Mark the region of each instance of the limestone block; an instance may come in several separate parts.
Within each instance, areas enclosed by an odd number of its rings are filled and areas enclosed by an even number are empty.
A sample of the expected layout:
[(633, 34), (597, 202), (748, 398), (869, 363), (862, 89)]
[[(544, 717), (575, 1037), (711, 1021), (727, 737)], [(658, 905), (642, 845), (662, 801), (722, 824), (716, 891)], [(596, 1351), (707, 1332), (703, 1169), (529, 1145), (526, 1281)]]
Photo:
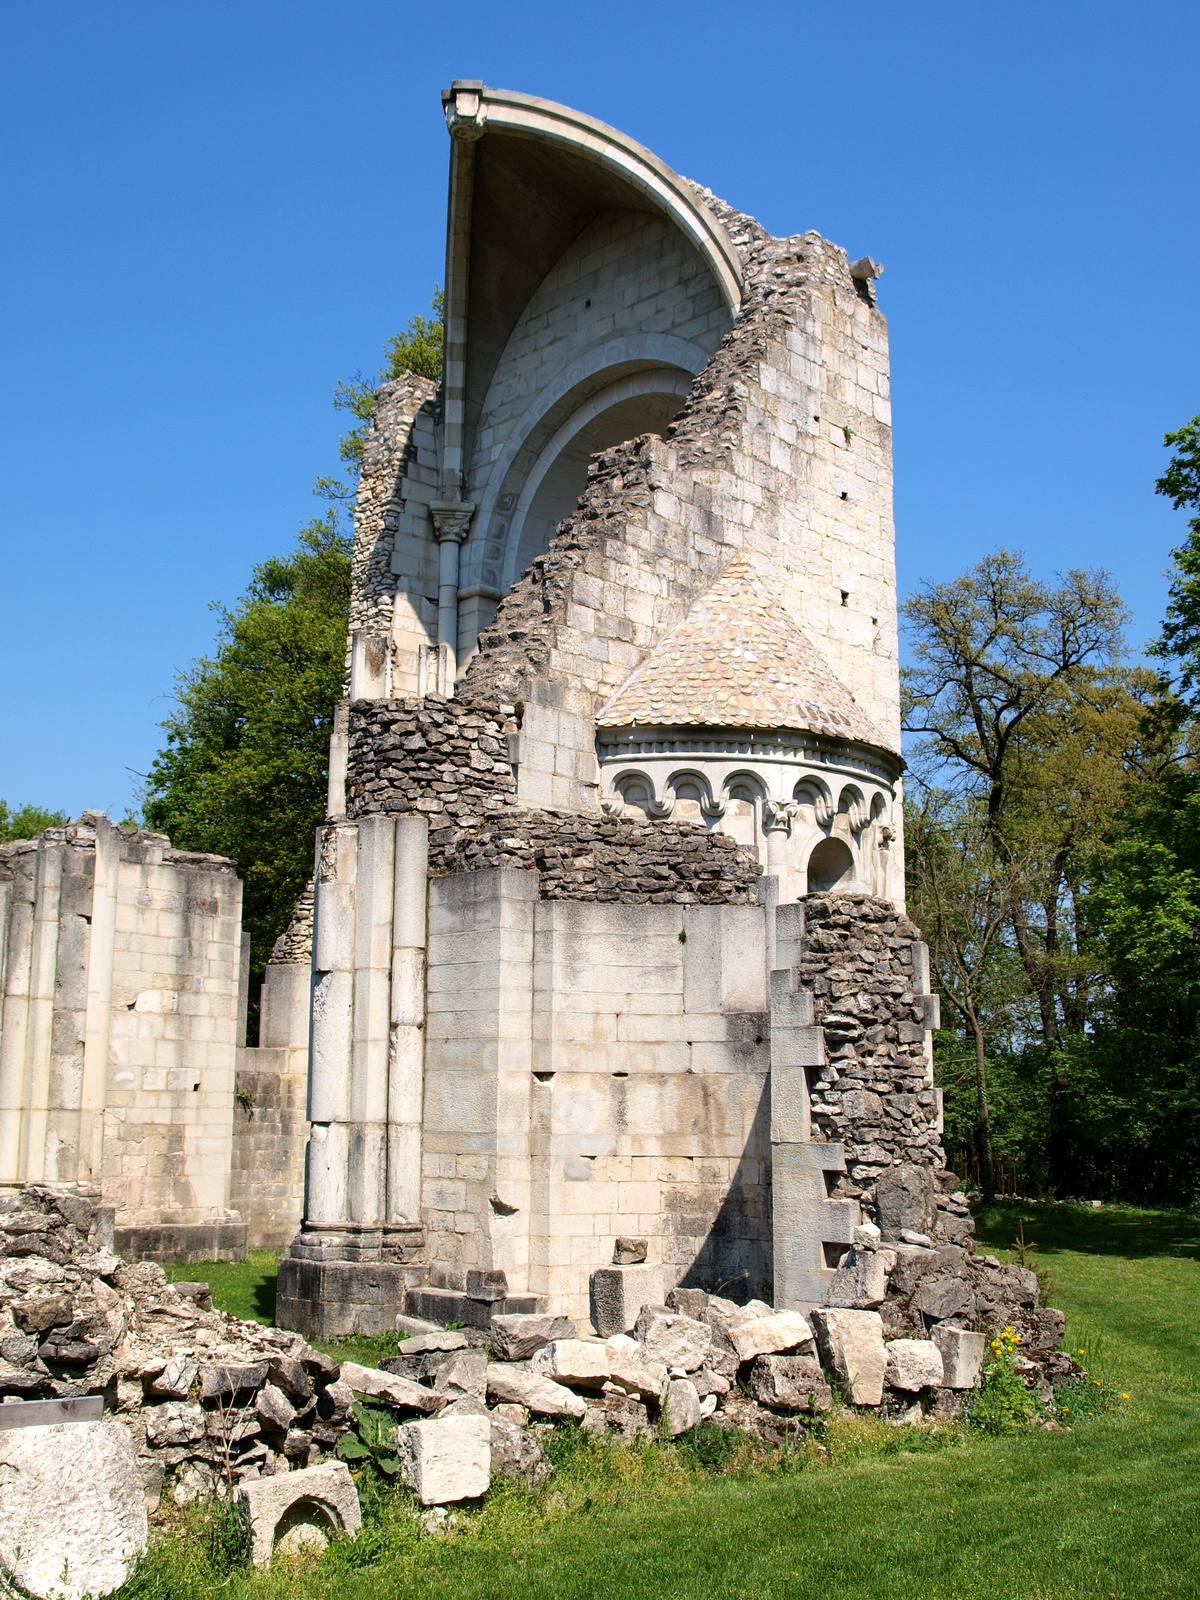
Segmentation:
[(832, 1405), (832, 1392), (815, 1357), (805, 1356), (764, 1355), (757, 1358), (751, 1371), (749, 1386), (752, 1397), (761, 1404), (775, 1409), (792, 1411), (809, 1410), (828, 1411)]
[(706, 1291), (699, 1289), (677, 1288), (670, 1290), (666, 1297), (666, 1304), (672, 1310), (699, 1321), (706, 1321), (707, 1308), (710, 1297)]
[(144, 1412), (147, 1442), (154, 1447), (174, 1447), (196, 1442), (205, 1436), (205, 1414), (200, 1406), (168, 1401), (165, 1405), (148, 1408)]
[(567, 1416), (582, 1417), (586, 1409), (584, 1401), (566, 1388), (550, 1379), (517, 1366), (504, 1363), (491, 1363), (487, 1369), (487, 1392), (490, 1400), (511, 1402), (527, 1407), (530, 1412), (543, 1416)]
[(327, 1385), (318, 1398), (318, 1414), (322, 1420), (338, 1423), (346, 1420), (351, 1414), (354, 1402), (354, 1394), (349, 1385), (339, 1380)]
[(445, 1403), (445, 1398), (402, 1376), (364, 1367), (352, 1362), (343, 1362), (341, 1366), (340, 1381), (355, 1393), (384, 1401), (389, 1404), (426, 1413), (437, 1412)]
[(976, 1309), (975, 1295), (968, 1284), (958, 1277), (945, 1277), (929, 1275), (922, 1279), (911, 1299), (910, 1305), (931, 1321), (939, 1321), (954, 1316), (974, 1316)]
[(398, 1354), (405, 1356), (419, 1355), (429, 1352), (462, 1350), (468, 1346), (467, 1335), (461, 1330), (437, 1330), (417, 1334), (399, 1341), (397, 1346)]
[(421, 1318), (398, 1314), (395, 1319), (395, 1327), (397, 1331), (408, 1336), (416, 1336), (421, 1334), (442, 1332), (437, 1323)]
[(847, 1252), (832, 1279), (826, 1297), (827, 1305), (863, 1309), (875, 1308), (883, 1302), (887, 1293), (889, 1272), (896, 1262), (894, 1251), (855, 1248)]
[(545, 1314), (502, 1314), (492, 1317), (489, 1328), (491, 1349), (497, 1360), (507, 1362), (526, 1360), (551, 1340), (577, 1338), (577, 1328), (570, 1318)]
[(149, 1394), (156, 1398), (185, 1400), (199, 1375), (198, 1364), (189, 1357), (177, 1356), (167, 1362), (162, 1372), (152, 1380), (149, 1386)]
[(887, 1343), (887, 1365), (884, 1379), (889, 1388), (910, 1392), (943, 1385), (943, 1362), (938, 1345), (933, 1340), (900, 1339)]
[(944, 1326), (937, 1326), (932, 1330), (931, 1338), (941, 1355), (944, 1370), (943, 1383), (946, 1388), (965, 1390), (976, 1387), (979, 1383), (987, 1337), (982, 1333)]
[(663, 1403), (663, 1414), (670, 1436), (675, 1437), (694, 1428), (701, 1420), (700, 1398), (695, 1385), (690, 1379), (677, 1379), (670, 1382)]
[(527, 1407), (509, 1402), (500, 1402), (491, 1408), (491, 1414), (508, 1420), (523, 1428), (528, 1425), (530, 1414)]
[(436, 1392), (454, 1395), (472, 1395), (482, 1399), (486, 1394), (487, 1355), (483, 1349), (467, 1349), (452, 1352), (437, 1368), (432, 1385)]
[(882, 1317), (876, 1312), (867, 1310), (822, 1308), (814, 1311), (812, 1316), (823, 1365), (832, 1372), (846, 1399), (852, 1404), (873, 1406), (881, 1404), (887, 1359), (883, 1336)]
[(268, 1433), (273, 1432), (286, 1435), (297, 1413), (285, 1393), (269, 1381), (258, 1394), (255, 1404), (255, 1413), (260, 1423)]
[(485, 1402), (475, 1395), (463, 1394), (454, 1399), (438, 1414), (440, 1419), (456, 1416), (490, 1416), (491, 1414)]
[(662, 1395), (668, 1379), (668, 1368), (661, 1362), (652, 1359), (640, 1341), (625, 1334), (615, 1334), (606, 1341), (611, 1379), (627, 1392), (658, 1402)]
[(626, 1266), (611, 1266), (599, 1269), (590, 1277), (590, 1304), (592, 1324), (598, 1334), (605, 1337), (617, 1333), (632, 1332), (642, 1305), (662, 1303), (662, 1268), (656, 1265), (643, 1263)]
[(423, 1505), (435, 1505), (479, 1497), (488, 1491), (491, 1474), (491, 1420), (486, 1416), (457, 1416), (404, 1424), (396, 1432), (397, 1454), (403, 1476)]
[(547, 1456), (533, 1435), (516, 1421), (508, 1417), (494, 1414), (490, 1418), (491, 1440), (491, 1469), (493, 1477), (523, 1481), (533, 1488), (544, 1482), (552, 1475), (553, 1469)]
[(748, 1361), (762, 1355), (794, 1350), (812, 1343), (813, 1333), (809, 1322), (799, 1312), (781, 1311), (766, 1317), (750, 1317), (730, 1327), (729, 1334), (739, 1361)]
[(250, 1524), (252, 1561), (256, 1567), (267, 1567), (274, 1553), (293, 1554), (307, 1548), (322, 1548), (336, 1532), (356, 1537), (362, 1522), (357, 1492), (348, 1467), (343, 1462), (332, 1461), (282, 1474), (248, 1481), (238, 1487), (238, 1499), (245, 1505)]
[(693, 1372), (703, 1364), (712, 1344), (712, 1331), (706, 1324), (662, 1306), (645, 1305), (641, 1309), (635, 1324), (635, 1334), (650, 1359), (664, 1364), (667, 1368)]
[(611, 1376), (607, 1345), (602, 1343), (571, 1339), (557, 1339), (543, 1346), (536, 1351), (530, 1363), (532, 1371), (562, 1384), (588, 1389), (599, 1389)]
[(147, 1547), (148, 1521), (141, 1479), (129, 1430), (120, 1422), (105, 1420), (0, 1430), (0, 1561), (23, 1591), (42, 1600), (78, 1600), (106, 1595), (123, 1585), (138, 1555)]
[(876, 1186), (876, 1206), (879, 1224), (884, 1234), (895, 1237), (905, 1228), (927, 1234), (931, 1233), (935, 1222), (937, 1189), (932, 1170), (925, 1166), (906, 1165), (890, 1168), (879, 1176)]
[(896, 1263), (889, 1275), (892, 1290), (901, 1295), (911, 1295), (916, 1289), (922, 1277), (940, 1263), (935, 1250), (904, 1244), (896, 1247), (895, 1252)]

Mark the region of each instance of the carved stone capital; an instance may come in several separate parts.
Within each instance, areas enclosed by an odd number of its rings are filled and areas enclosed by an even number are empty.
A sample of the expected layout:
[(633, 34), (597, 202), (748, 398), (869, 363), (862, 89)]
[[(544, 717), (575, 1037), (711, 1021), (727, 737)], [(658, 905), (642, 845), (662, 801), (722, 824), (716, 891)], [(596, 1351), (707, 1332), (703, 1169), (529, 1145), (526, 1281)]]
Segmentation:
[(430, 513), (438, 543), (448, 540), (461, 544), (467, 536), (476, 507), (474, 503), (458, 501), (434, 502), (430, 507)]
[(456, 82), (444, 96), (444, 108), (448, 128), (452, 137), (467, 142), (476, 142), (485, 132), (487, 109), (483, 99), (483, 83)]
[(786, 800), (768, 800), (763, 804), (763, 828), (766, 833), (777, 831), (790, 832), (791, 822), (798, 808), (796, 801)]

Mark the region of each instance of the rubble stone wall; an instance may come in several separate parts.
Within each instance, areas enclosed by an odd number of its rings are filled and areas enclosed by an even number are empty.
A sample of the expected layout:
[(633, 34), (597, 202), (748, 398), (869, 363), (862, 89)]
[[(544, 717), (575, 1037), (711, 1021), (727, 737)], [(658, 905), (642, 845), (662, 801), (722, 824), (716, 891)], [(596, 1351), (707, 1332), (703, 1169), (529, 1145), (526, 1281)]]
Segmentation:
[(813, 994), (814, 1022), (823, 1029), (826, 1063), (813, 1077), (811, 1111), (815, 1137), (843, 1143), (850, 1182), (842, 1188), (869, 1191), (881, 1172), (892, 1166), (913, 1163), (943, 1168), (938, 1097), (932, 1083), (929, 1035), (931, 1006), (919, 930), (889, 902), (862, 896), (813, 895), (804, 901), (804, 932), (798, 970), (799, 987)]
[(437, 549), (430, 536), (428, 505), (438, 498), (437, 442), (434, 431), (437, 383), (408, 372), (378, 389), (368, 429), (356, 500), (350, 620), (351, 635), (360, 633), (376, 642), (371, 694), (411, 693), (417, 689), (419, 650), (436, 639)]
[(689, 823), (634, 820), (516, 808), (517, 785), (507, 753), (516, 713), (469, 700), (430, 698), (353, 704), (350, 710), (350, 778), (347, 791), (348, 817), (416, 812), (430, 819), (430, 869), (443, 872), (474, 871), (498, 867), (537, 870), (542, 898), (651, 903), (755, 904), (760, 867), (752, 854), (740, 849), (733, 839)]

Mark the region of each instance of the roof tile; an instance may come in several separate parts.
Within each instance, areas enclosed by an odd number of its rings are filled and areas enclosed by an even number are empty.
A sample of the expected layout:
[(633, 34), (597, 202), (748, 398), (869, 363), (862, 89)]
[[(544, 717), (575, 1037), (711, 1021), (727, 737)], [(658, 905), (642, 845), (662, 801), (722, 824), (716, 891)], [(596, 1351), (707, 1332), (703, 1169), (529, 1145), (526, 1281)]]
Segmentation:
[(598, 714), (597, 725), (610, 727), (631, 725), (745, 727), (802, 730), (888, 749), (888, 743), (857, 705), (848, 689), (836, 678), (782, 605), (764, 590), (745, 556), (735, 558), (720, 578), (667, 637), (660, 642)]

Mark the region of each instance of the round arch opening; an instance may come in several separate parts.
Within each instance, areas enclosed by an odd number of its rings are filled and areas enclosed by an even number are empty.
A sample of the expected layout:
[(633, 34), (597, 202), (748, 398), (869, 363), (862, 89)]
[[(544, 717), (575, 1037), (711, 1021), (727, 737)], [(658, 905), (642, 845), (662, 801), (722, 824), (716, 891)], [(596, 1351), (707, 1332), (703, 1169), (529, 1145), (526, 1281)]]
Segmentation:
[(596, 453), (648, 433), (664, 434), (683, 406), (683, 390), (691, 375), (681, 375), (669, 390), (665, 385), (624, 397), (586, 420), (564, 443), (540, 477), (516, 535), (516, 550), (510, 574), (514, 580), (548, 547), (558, 524), (572, 513), (586, 488), (589, 462)]
[(830, 837), (820, 841), (810, 855), (807, 868), (807, 888), (809, 893), (831, 892), (838, 889), (850, 887), (855, 875), (855, 864), (851, 850), (841, 839)]

